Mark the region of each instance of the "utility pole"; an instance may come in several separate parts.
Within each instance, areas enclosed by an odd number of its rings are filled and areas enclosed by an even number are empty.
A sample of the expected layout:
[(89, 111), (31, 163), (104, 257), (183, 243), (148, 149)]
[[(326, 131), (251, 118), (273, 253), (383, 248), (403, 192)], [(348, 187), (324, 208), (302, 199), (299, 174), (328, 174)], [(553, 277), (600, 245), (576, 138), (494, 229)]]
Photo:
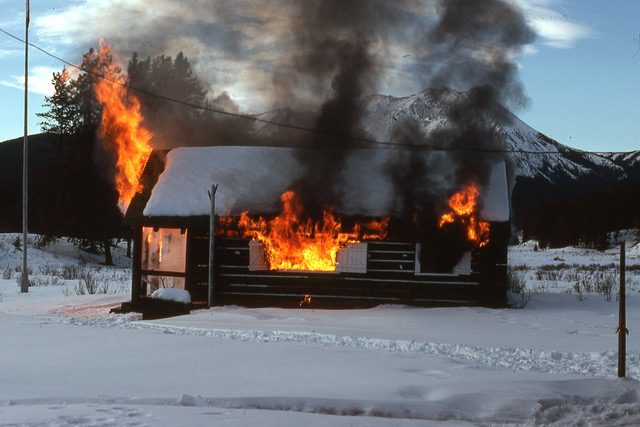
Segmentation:
[(29, 39), (28, 39), (30, 15), (30, 7), (29, 0), (26, 0), (25, 40), (24, 93), (24, 130), (23, 153), (23, 177), (22, 181), (23, 187), (23, 191), (22, 206), (23, 210), (22, 214), (23, 230), (23, 263), (21, 279), (21, 293), (28, 293), (29, 287), (27, 252), (28, 230), (27, 232), (28, 212), (28, 55)]

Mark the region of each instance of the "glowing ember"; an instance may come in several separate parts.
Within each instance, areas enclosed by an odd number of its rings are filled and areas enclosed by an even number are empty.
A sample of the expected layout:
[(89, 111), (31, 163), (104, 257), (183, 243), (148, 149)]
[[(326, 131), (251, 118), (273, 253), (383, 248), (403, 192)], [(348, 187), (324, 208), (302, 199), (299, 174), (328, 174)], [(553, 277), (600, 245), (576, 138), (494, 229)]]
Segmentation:
[(387, 231), (390, 219), (389, 217), (385, 217), (376, 221), (375, 219), (363, 224), (362, 225), (358, 223), (354, 226), (354, 230), (353, 234), (357, 235), (363, 240), (380, 240), (385, 239), (387, 235)]
[(97, 99), (103, 106), (99, 135), (108, 148), (116, 153), (116, 187), (119, 194), (119, 206), (122, 212), (125, 212), (133, 196), (142, 189), (139, 181), (143, 170), (152, 150), (149, 142), (153, 136), (151, 131), (142, 126), (143, 117), (140, 110), (140, 103), (138, 98), (128, 92), (122, 84), (126, 83), (125, 77), (119, 72), (120, 68), (112, 64), (108, 60), (112, 55), (109, 46), (101, 40), (97, 56), (98, 62), (96, 68), (104, 74), (105, 79), (100, 79), (94, 88)]
[(238, 227), (244, 237), (250, 237), (263, 243), (270, 270), (336, 271), (336, 264), (337, 252), (348, 243), (357, 242), (362, 238), (371, 239), (383, 239), (386, 235), (386, 227), (389, 222), (388, 218), (356, 226), (352, 232), (348, 233), (342, 232), (340, 220), (334, 216), (331, 210), (324, 210), (322, 219), (315, 223), (310, 219), (304, 218), (302, 203), (293, 191), (287, 191), (280, 196), (283, 206), (282, 213), (271, 220), (266, 220), (262, 218), (254, 219), (247, 212), (243, 212), (240, 216)]
[(454, 194), (449, 198), (448, 202), (451, 212), (446, 213), (441, 216), (438, 225), (442, 227), (447, 224), (458, 222), (464, 225), (466, 229), (467, 240), (481, 247), (489, 243), (489, 237), (490, 225), (489, 223), (478, 219), (477, 206), (477, 199), (479, 192), (477, 185), (471, 182), (460, 191)]
[(312, 297), (309, 295), (304, 295), (303, 299), (299, 302), (299, 307), (302, 307), (311, 303), (312, 301)]

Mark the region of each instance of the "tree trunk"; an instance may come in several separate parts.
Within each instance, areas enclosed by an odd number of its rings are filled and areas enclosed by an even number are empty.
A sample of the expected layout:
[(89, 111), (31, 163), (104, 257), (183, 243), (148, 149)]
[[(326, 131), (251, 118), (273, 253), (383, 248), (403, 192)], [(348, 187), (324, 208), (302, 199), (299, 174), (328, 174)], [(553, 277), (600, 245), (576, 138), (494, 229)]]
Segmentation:
[(111, 243), (110, 239), (105, 239), (103, 243), (105, 256), (105, 265), (109, 265), (109, 266), (113, 265), (113, 262), (111, 248)]

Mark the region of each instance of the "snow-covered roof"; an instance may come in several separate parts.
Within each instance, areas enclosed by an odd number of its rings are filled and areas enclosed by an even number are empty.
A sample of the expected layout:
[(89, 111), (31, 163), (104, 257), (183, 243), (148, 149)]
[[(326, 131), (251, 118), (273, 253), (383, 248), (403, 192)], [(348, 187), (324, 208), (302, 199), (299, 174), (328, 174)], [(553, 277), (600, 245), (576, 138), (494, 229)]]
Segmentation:
[[(219, 184), (216, 196), (216, 214), (237, 214), (245, 210), (260, 213), (274, 212), (280, 209), (279, 195), (292, 188), (294, 183), (302, 177), (304, 169), (295, 156), (295, 149), (278, 147), (217, 146), (213, 147), (184, 147), (175, 149), (168, 153), (165, 168), (152, 191), (143, 213), (147, 216), (166, 216), (181, 217), (210, 215), (210, 203), (208, 192), (214, 183)], [(347, 215), (379, 216), (393, 212), (395, 192), (390, 178), (386, 171), (390, 162), (399, 150), (372, 149), (368, 150), (352, 150), (347, 157), (344, 169), (335, 173), (341, 173), (343, 178), (342, 197), (335, 207), (337, 212)], [(495, 165), (485, 188), (481, 188), (481, 216), (488, 221), (507, 221), (509, 217), (509, 203), (505, 164), (500, 162)], [(420, 152), (412, 151), (411, 155), (420, 156)]]

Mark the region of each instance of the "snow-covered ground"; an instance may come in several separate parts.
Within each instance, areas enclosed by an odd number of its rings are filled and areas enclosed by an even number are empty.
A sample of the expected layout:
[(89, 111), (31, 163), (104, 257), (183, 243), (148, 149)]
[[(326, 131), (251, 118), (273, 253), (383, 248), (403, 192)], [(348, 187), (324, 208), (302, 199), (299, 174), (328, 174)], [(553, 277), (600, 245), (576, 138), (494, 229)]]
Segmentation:
[[(448, 426), (483, 425), (640, 425), (640, 282), (640, 247), (631, 245), (627, 252), (629, 288), (627, 314), (628, 338), (627, 379), (617, 379), (617, 309), (615, 284), (610, 302), (596, 283), (616, 275), (617, 249), (603, 252), (572, 248), (535, 251), (531, 242), (510, 249), (510, 263), (529, 292), (524, 309), (446, 308), (425, 309), (400, 306), (384, 306), (366, 310), (291, 310), (271, 308), (249, 309), (231, 306), (195, 311), (189, 316), (142, 322), (137, 315), (108, 315), (108, 309), (128, 299), (128, 259), (116, 252), (117, 267), (99, 266), (100, 257), (82, 255), (64, 241), (43, 250), (29, 248), (33, 285), (28, 294), (20, 294), (15, 271), (23, 255), (10, 244), (16, 235), (0, 235), (0, 426), (96, 426), (145, 425), (154, 426), (339, 425), (425, 425)], [(96, 294), (79, 295), (89, 275), (96, 284)], [(58, 273), (75, 279), (52, 278)]]

